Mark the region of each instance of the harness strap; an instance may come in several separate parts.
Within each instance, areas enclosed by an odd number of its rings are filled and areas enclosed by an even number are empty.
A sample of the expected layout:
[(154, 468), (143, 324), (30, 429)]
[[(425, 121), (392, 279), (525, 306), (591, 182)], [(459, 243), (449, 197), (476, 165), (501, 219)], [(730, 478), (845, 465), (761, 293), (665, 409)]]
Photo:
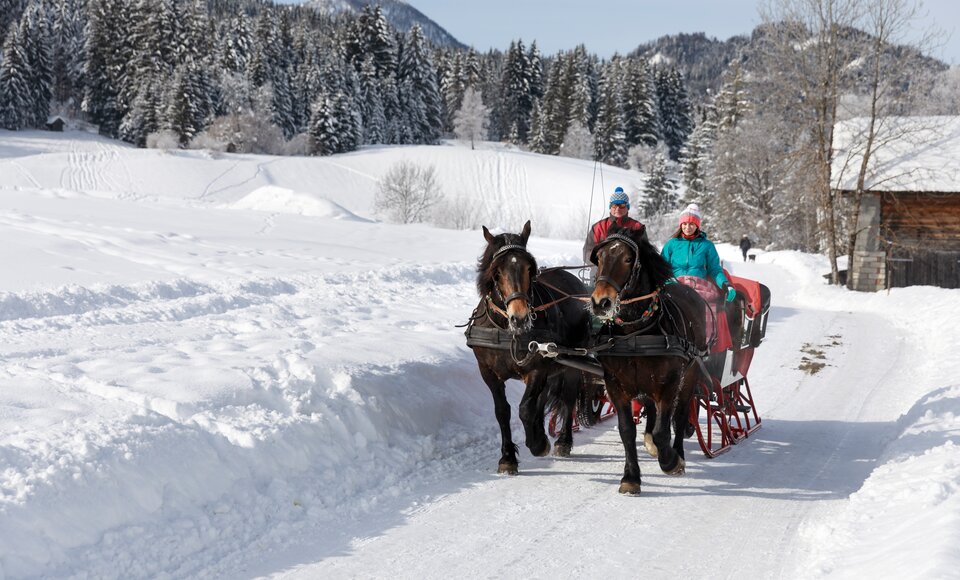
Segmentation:
[(537, 280), (537, 283), (541, 284), (559, 294), (563, 297), (562, 298), (551, 302), (550, 305), (557, 303), (569, 298), (587, 302), (590, 298), (590, 295), (578, 295), (570, 294), (543, 280)]
[(657, 288), (657, 289), (650, 293), (640, 296), (632, 298), (625, 300), (621, 300), (620, 303), (622, 305), (628, 304), (651, 298), (653, 298), (659, 294), (661, 288)]

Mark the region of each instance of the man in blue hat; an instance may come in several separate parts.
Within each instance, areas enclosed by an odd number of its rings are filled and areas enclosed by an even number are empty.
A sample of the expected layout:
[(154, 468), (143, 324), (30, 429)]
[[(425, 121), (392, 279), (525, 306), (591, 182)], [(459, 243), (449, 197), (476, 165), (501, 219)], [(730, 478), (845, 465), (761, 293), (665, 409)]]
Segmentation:
[[(589, 264), (590, 257), (596, 245), (606, 239), (611, 225), (616, 224), (621, 227), (644, 231), (644, 238), (646, 238), (645, 227), (642, 223), (627, 216), (630, 206), (629, 197), (621, 186), (617, 186), (611, 196), (609, 204), (609, 215), (593, 224), (588, 233), (583, 248), (583, 259), (585, 264)], [(596, 267), (591, 267), (591, 282), (596, 278)]]

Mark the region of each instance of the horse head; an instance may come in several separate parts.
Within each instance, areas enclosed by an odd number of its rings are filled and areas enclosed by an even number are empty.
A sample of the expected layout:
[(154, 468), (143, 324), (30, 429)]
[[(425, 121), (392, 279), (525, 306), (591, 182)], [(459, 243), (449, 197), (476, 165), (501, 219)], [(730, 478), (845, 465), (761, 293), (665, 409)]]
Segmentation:
[(673, 275), (672, 269), (648, 240), (644, 231), (612, 226), (607, 238), (595, 247), (590, 260), (599, 268), (595, 287), (591, 299), (591, 305), (594, 316), (605, 319), (611, 319), (619, 312), (621, 301), (649, 293), (661, 286)]
[(532, 228), (528, 219), (520, 234), (503, 233), (495, 236), (483, 225), (483, 233), (488, 245), (479, 261), (477, 287), (480, 295), (492, 303), (493, 309), (506, 318), (511, 332), (518, 333), (531, 329), (534, 316), (530, 301), (530, 293), (537, 274), (537, 264), (535, 258), (525, 248)]

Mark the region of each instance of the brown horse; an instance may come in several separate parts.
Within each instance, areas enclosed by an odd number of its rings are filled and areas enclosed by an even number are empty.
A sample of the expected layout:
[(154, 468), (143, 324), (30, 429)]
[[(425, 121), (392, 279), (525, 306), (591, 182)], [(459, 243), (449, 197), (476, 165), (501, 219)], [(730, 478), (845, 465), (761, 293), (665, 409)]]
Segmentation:
[(519, 415), (524, 428), (526, 445), (534, 456), (548, 455), (551, 447), (544, 428), (545, 408), (557, 412), (559, 417), (566, 418), (554, 446), (554, 455), (568, 456), (572, 448), (572, 410), (584, 379), (582, 371), (562, 366), (554, 361), (529, 352), (527, 346), (532, 340), (584, 347), (589, 339), (590, 315), (582, 303), (569, 299), (571, 295), (587, 295), (587, 289), (576, 276), (562, 269), (537, 270), (536, 259), (525, 249), (531, 228), (528, 220), (520, 234), (505, 233), (494, 236), (483, 226), (487, 246), (478, 262), (477, 289), (481, 299), (474, 311), (466, 332), (468, 344), (474, 351), (482, 377), (492, 393), (496, 416), (501, 432), (501, 457), (498, 463), (498, 472), (514, 475), (518, 472), (517, 448), (512, 439), (510, 424), (511, 409), (505, 394), (505, 380), (520, 379), (526, 386), (519, 407)]
[[(612, 228), (608, 238), (595, 248), (590, 260), (598, 266), (597, 283), (591, 298), (593, 313), (606, 322), (593, 341), (599, 362), (603, 368), (607, 393), (617, 412), (619, 430), (626, 457), (624, 473), (619, 489), (620, 493), (639, 494), (641, 489), (641, 475), (637, 457), (636, 429), (631, 410), (631, 399), (643, 396), (648, 417), (647, 426), (648, 442), (654, 446), (660, 467), (666, 474), (681, 475), (685, 469), (683, 438), (689, 434), (690, 400), (697, 382), (709, 380), (699, 359), (706, 353), (704, 302), (695, 291), (684, 285), (672, 282), (672, 268), (646, 239), (642, 231)], [(676, 432), (671, 446), (670, 420)]]

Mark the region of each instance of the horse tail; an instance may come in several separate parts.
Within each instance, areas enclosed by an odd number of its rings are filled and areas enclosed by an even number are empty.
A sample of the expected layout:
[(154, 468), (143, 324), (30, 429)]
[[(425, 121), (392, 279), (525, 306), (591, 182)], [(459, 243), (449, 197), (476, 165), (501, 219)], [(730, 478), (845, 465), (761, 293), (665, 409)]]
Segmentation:
[(561, 417), (567, 417), (571, 415), (578, 396), (584, 384), (584, 373), (578, 369), (558, 365), (558, 369), (550, 376), (543, 394), (544, 409), (548, 414), (555, 413)]

